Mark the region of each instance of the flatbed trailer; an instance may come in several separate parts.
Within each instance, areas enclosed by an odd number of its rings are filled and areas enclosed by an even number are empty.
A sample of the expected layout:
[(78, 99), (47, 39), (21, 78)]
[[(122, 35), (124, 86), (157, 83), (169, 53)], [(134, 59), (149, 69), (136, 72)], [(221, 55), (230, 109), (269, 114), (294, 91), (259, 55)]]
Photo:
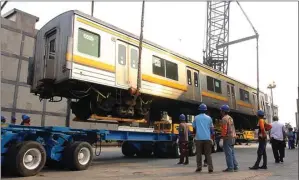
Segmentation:
[[(5, 172), (9, 172), (15, 175), (24, 176), (33, 176), (37, 174), (42, 170), (44, 166), (67, 168), (71, 170), (87, 170), (94, 156), (99, 156), (101, 151), (101, 142), (106, 141), (122, 141), (122, 153), (126, 156), (133, 157), (131, 156), (149, 157), (153, 155), (157, 157), (171, 157), (175, 158), (179, 156), (179, 149), (176, 140), (178, 135), (166, 133), (142, 132), (127, 131), (98, 129), (74, 129), (66, 127), (48, 126), (50, 127), (11, 125), (1, 128), (1, 168), (5, 169)], [(190, 156), (194, 156), (196, 152), (193, 136), (190, 134), (189, 149)], [(95, 152), (93, 149), (93, 144), (95, 147)]]

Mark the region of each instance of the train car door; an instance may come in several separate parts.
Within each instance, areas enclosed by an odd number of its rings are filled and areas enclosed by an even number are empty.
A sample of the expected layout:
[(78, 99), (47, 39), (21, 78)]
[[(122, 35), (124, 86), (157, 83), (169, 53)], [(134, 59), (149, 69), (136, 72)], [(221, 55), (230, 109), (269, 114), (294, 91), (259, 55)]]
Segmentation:
[(188, 86), (186, 94), (186, 99), (190, 100), (194, 100), (195, 99), (194, 96), (194, 81), (193, 81), (194, 79), (192, 71), (193, 71), (192, 69), (187, 67), (186, 70), (187, 68), (187, 82)]
[(56, 61), (55, 63), (56, 55), (56, 46), (57, 42), (56, 39), (57, 31), (55, 30), (50, 32), (46, 35), (45, 48), (44, 71), (44, 78), (55, 79), (55, 67)]
[(188, 100), (199, 101), (201, 100), (200, 91), (199, 73), (200, 72), (196, 70), (191, 68), (187, 67), (187, 80), (188, 88), (186, 93), (186, 97)]
[(130, 64), (129, 65), (129, 81), (128, 83), (130, 87), (137, 88), (137, 83), (138, 69), (138, 65), (139, 49), (137, 47), (130, 45), (129, 48), (129, 58), (130, 56), (129, 60)]
[(120, 41), (117, 41), (116, 46), (116, 81), (117, 85), (123, 86), (127, 86), (128, 85), (129, 77), (129, 71), (128, 67), (129, 61), (128, 63), (129, 56), (128, 52), (129, 46), (128, 44)]
[(229, 103), (230, 108), (232, 109), (236, 109), (236, 103), (235, 92), (235, 88), (233, 84), (227, 83), (227, 91)]
[(193, 78), (194, 82), (193, 80), (194, 84), (194, 100), (199, 102), (200, 100), (201, 102), (201, 94), (200, 90), (199, 71), (195, 70), (193, 70), (193, 74), (194, 80)]

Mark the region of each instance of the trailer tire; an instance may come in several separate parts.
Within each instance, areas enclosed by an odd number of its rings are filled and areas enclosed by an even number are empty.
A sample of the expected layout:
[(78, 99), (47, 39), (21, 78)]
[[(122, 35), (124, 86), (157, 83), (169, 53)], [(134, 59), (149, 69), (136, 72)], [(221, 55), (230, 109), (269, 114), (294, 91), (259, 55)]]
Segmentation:
[(135, 155), (137, 151), (133, 144), (130, 143), (126, 141), (125, 140), (122, 144), (122, 147), (121, 145), (123, 155), (127, 157), (134, 157), (134, 155)]
[(86, 170), (90, 165), (92, 161), (93, 157), (93, 153), (92, 146), (88, 143), (86, 142), (76, 141), (67, 146), (66, 148), (63, 155), (64, 163), (65, 166), (71, 170), (78, 171), (82, 170)]
[(6, 159), (8, 167), (13, 174), (24, 177), (33, 176), (39, 173), (44, 166), (46, 161), (46, 153), (44, 148), (40, 143), (33, 141), (24, 141), (26, 142), (19, 143), (11, 146), (9, 149)]

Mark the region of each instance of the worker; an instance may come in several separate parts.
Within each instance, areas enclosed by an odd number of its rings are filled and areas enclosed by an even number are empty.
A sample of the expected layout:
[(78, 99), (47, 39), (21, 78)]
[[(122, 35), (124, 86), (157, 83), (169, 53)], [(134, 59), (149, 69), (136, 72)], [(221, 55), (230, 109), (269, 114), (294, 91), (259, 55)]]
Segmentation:
[[(182, 114), (179, 116), (179, 120), (182, 122), (179, 125), (179, 130), (178, 141), (180, 153), (180, 159), (178, 163), (178, 164), (182, 164), (187, 165), (189, 164), (188, 152), (189, 152), (188, 144), (188, 140), (189, 130), (188, 126), (186, 122), (186, 118), (184, 114)], [(184, 161), (185, 158), (185, 163)]]
[(6, 123), (6, 118), (3, 116), (1, 116), (1, 123)]
[(234, 147), (236, 135), (235, 128), (233, 120), (233, 118), (227, 114), (230, 112), (230, 109), (228, 105), (222, 105), (220, 109), (221, 111), (222, 120), (221, 137), (223, 140), (223, 150), (224, 150), (227, 167), (223, 172), (231, 172), (238, 171), (238, 163), (235, 156), (235, 152)]
[(24, 114), (22, 116), (22, 121), (20, 125), (30, 126), (30, 117)]
[[(254, 165), (254, 166), (248, 168), (252, 170), (263, 169), (267, 169), (267, 156), (266, 152), (267, 136), (265, 126), (264, 111), (260, 110), (257, 111), (258, 121), (257, 128), (258, 134), (257, 132), (258, 138), (258, 142), (257, 159)], [(263, 156), (263, 164), (260, 168), (259, 165), (261, 160)]]
[(11, 124), (16, 124), (16, 120), (15, 116), (11, 116)]
[(275, 163), (279, 163), (284, 161), (283, 160), (285, 152), (285, 146), (286, 134), (284, 125), (282, 123), (278, 122), (278, 118), (279, 117), (275, 116), (273, 118), (272, 128), (270, 132), (270, 140), (274, 157), (275, 161)]
[(207, 161), (209, 174), (213, 172), (213, 165), (212, 161), (211, 152), (212, 142), (211, 135), (214, 134), (214, 129), (213, 122), (211, 117), (205, 114), (207, 110), (207, 106), (206, 105), (202, 103), (199, 107), (199, 115), (196, 116), (193, 122), (193, 128), (195, 136), (195, 139), (197, 154), (196, 158), (197, 162), (197, 167), (196, 172), (201, 172), (202, 170), (202, 152), (204, 152), (204, 156), (205, 154)]

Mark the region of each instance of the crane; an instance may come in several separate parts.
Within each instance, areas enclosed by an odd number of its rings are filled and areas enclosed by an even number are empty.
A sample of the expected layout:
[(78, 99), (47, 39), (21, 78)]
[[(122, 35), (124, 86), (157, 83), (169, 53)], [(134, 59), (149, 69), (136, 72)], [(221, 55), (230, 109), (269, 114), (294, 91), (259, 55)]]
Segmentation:
[[(257, 103), (259, 100), (259, 50), (258, 45), (259, 35), (249, 18), (237, 0), (236, 2), (240, 8), (254, 32), (254, 35), (253, 35), (233, 41), (229, 41), (229, 19), (230, 1), (207, 1), (207, 26), (206, 35), (205, 40), (206, 38), (206, 43), (205, 50), (203, 50), (204, 57), (203, 58), (203, 63), (227, 75), (228, 65), (228, 46), (246, 41), (253, 39), (256, 39), (257, 65)], [(260, 105), (258, 104), (258, 110)]]

